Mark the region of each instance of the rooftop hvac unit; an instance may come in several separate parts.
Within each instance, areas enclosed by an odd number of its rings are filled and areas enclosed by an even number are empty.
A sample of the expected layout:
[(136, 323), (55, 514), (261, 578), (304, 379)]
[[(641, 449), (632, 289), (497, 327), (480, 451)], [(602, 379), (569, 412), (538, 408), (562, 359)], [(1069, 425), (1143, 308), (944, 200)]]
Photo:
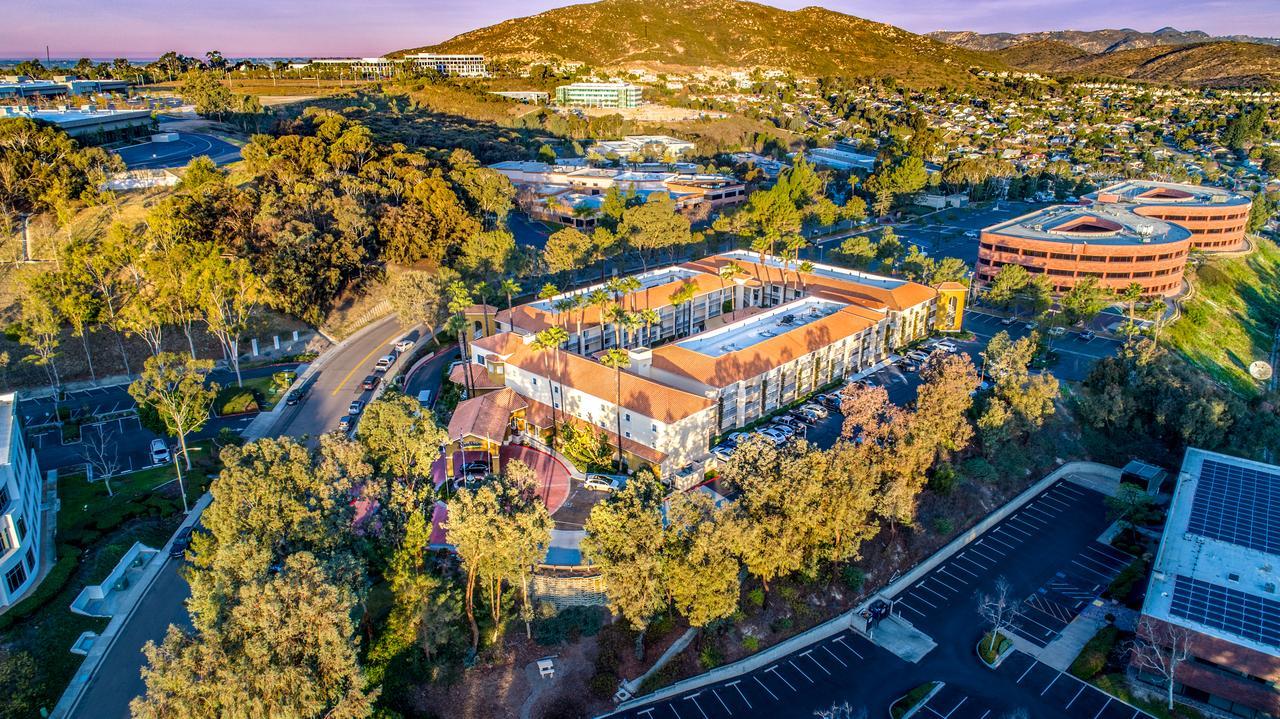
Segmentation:
[(1135, 226), (1136, 233), (1142, 242), (1149, 242), (1154, 233), (1155, 229), (1153, 225), (1149, 224), (1142, 224)]
[(1216, 194), (1211, 196), (1210, 201), (1212, 203), (1225, 203), (1229, 197), (1225, 195)]

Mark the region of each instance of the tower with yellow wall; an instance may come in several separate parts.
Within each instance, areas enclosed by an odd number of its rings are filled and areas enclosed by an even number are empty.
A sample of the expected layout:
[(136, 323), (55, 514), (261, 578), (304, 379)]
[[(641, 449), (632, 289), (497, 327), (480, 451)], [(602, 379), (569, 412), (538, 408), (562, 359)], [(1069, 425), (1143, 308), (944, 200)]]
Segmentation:
[(935, 317), (935, 329), (941, 332), (957, 332), (961, 331), (968, 289), (965, 285), (957, 282), (943, 282), (936, 287), (938, 292), (937, 309)]

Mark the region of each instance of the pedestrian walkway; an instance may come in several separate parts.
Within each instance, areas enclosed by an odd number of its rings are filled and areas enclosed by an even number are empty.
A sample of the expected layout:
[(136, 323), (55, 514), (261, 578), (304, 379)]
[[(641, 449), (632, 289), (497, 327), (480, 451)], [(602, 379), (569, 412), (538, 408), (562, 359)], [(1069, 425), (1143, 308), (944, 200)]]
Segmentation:
[(1106, 624), (1105, 620), (1081, 614), (1074, 619), (1067, 627), (1062, 630), (1058, 637), (1043, 648), (1033, 647), (1029, 653), (1040, 661), (1060, 671), (1067, 671), (1085, 646)]
[(889, 651), (905, 661), (916, 663), (937, 646), (934, 640), (897, 615), (890, 615), (867, 633), (868, 638), (874, 643)]

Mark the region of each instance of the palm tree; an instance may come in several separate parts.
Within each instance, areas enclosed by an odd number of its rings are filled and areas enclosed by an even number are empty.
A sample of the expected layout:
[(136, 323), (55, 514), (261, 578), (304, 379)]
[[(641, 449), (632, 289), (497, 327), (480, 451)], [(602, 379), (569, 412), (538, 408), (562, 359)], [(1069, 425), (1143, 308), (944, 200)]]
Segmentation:
[(638, 329), (643, 325), (643, 321), (639, 313), (633, 312), (627, 312), (621, 318), (621, 322), (624, 328), (626, 337), (628, 338), (627, 345), (633, 344)]
[(759, 259), (756, 272), (756, 278), (762, 285), (762, 291), (761, 304), (764, 305), (767, 298), (767, 294), (763, 279), (760, 275), (761, 270), (765, 268), (766, 256), (772, 252), (773, 246), (773, 242), (765, 237), (759, 237), (751, 242), (751, 250), (757, 253)]
[[(792, 264), (798, 262), (798, 256), (799, 252), (807, 243), (801, 235), (791, 235), (784, 239), (783, 250), (784, 267), (789, 270)], [(788, 283), (787, 279), (784, 275), (784, 291)]]
[[(548, 375), (550, 405), (553, 411), (552, 442), (551, 448), (555, 448), (559, 422), (558, 417), (558, 409), (555, 397), (556, 378), (560, 373), (560, 352), (562, 345), (568, 341), (568, 335), (565, 329), (556, 325), (536, 333), (533, 341), (530, 346), (536, 351), (541, 352), (550, 350), (553, 354), (552, 368)], [(563, 386), (561, 385), (560, 394), (563, 399)]]
[(504, 278), (499, 287), (499, 291), (505, 294), (508, 306), (509, 316), (512, 312), (513, 308), (513, 297), (519, 294), (523, 288), (513, 279), (509, 278)]
[(620, 348), (624, 346), (624, 339), (623, 332), (625, 319), (628, 313), (621, 304), (616, 304), (609, 307), (607, 311), (609, 320), (613, 327), (615, 336), (615, 347)]
[(585, 354), (582, 326), (586, 304), (586, 299), (584, 294), (574, 294), (557, 303), (569, 311), (577, 310), (575, 317), (575, 322), (578, 351), (579, 354)]
[(606, 308), (612, 301), (608, 292), (602, 288), (596, 288), (586, 295), (586, 300), (589, 305), (598, 308), (599, 312), (599, 323), (600, 329), (602, 350), (604, 345), (605, 330)]
[[(719, 268), (718, 273), (721, 282), (722, 296), (726, 287), (726, 283), (736, 280), (739, 274), (743, 273), (742, 269), (736, 262), (730, 262)], [(735, 298), (731, 300), (731, 312), (736, 313), (737, 302)]]
[(651, 308), (646, 308), (639, 311), (639, 316), (645, 327), (645, 342), (646, 346), (652, 347), (653, 343), (652, 332), (651, 328), (655, 324), (660, 324), (661, 320), (660, 314), (655, 310)]
[(615, 408), (618, 455), (618, 470), (621, 475), (624, 470), (622, 443), (623, 434), (622, 427), (622, 408), (620, 398), (620, 381), (621, 369), (630, 365), (629, 353), (619, 348), (615, 348), (606, 352), (599, 360), (602, 364), (615, 370)]
[(623, 296), (628, 296), (630, 300), (630, 310), (635, 312), (635, 293), (642, 289), (643, 285), (639, 280), (631, 276), (618, 279), (618, 286)]
[(696, 294), (697, 288), (695, 284), (688, 282), (683, 284), (669, 296), (670, 302), (674, 305), (676, 314), (675, 324), (677, 338), (679, 335), (679, 316), (683, 306), (689, 305), (689, 312), (688, 325), (687, 329), (691, 329), (692, 314), (692, 309), (691, 302)]
[(1119, 295), (1120, 299), (1127, 304), (1128, 312), (1128, 325), (1125, 332), (1133, 333), (1135, 326), (1135, 308), (1136, 304), (1141, 298), (1143, 294), (1143, 289), (1142, 285), (1136, 282), (1131, 282)]
[[(451, 316), (448, 322), (449, 328), (455, 332), (463, 362), (470, 363), (470, 358), (467, 340), (469, 332), (469, 325), (465, 315), (466, 309), (472, 305), (472, 299), (465, 284), (460, 281), (454, 281), (449, 288), (450, 300), (448, 306)], [(464, 385), (467, 389), (468, 397), (474, 397), (474, 389), (469, 366), (464, 376)]]
[(491, 327), (488, 310), (487, 297), (490, 287), (488, 281), (482, 280), (475, 284), (474, 289), (480, 300), (484, 321), (484, 333), (487, 335), (490, 331)]
[(805, 289), (803, 278), (803, 274), (813, 273), (814, 269), (814, 264), (810, 261), (807, 260), (800, 263), (798, 267), (799, 273), (797, 276), (801, 293), (804, 293)]

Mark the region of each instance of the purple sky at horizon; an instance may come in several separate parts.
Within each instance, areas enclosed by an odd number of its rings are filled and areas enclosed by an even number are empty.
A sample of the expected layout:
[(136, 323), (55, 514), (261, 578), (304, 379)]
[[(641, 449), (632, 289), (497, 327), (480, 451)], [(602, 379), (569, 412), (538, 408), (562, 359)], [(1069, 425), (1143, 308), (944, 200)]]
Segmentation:
[[(0, 23), (0, 57), (44, 57), (46, 43), (53, 57), (153, 57), (172, 49), (196, 57), (215, 47), (227, 56), (374, 56), (394, 50), (431, 44), (468, 30), (570, 4), (574, 0), (490, 0), (481, 4), (456, 0), (258, 0), (219, 0), (215, 2), (182, 0), (5, 0), (9, 22)], [(1077, 0), (1071, 3), (1040, 0), (901, 0), (889, 6), (875, 0), (767, 0), (769, 4), (789, 9), (817, 5), (920, 32), (942, 29), (990, 32), (1129, 27), (1150, 32), (1166, 25), (1216, 34), (1280, 35), (1280, 2), (1273, 0)]]

